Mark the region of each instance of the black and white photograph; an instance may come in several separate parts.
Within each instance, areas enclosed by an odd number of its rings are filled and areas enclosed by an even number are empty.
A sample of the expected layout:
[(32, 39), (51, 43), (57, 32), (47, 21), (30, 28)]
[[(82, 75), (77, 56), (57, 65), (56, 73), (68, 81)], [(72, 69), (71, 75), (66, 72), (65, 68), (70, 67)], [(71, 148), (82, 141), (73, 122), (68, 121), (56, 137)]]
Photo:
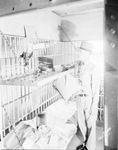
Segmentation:
[(118, 1), (116, 0), (0, 0), (0, 150), (75, 150), (118, 150)]

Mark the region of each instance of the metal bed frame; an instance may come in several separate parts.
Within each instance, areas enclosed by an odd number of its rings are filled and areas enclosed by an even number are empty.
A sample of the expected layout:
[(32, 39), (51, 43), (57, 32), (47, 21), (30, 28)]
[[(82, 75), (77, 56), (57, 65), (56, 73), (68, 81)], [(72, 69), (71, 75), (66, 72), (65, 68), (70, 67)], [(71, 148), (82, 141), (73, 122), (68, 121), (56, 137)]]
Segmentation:
[[(57, 73), (50, 76), (47, 75), (47, 77), (41, 80), (33, 80), (32, 77), (30, 79), (30, 75), (37, 69), (38, 65), (38, 59), (36, 59), (40, 56), (49, 57), (53, 59), (54, 65), (54, 66), (58, 66), (62, 64), (68, 64), (73, 62), (77, 60), (77, 54), (72, 45), (70, 42), (62, 42), (52, 41), (41, 39), (28, 39), (28, 38), (9, 35), (0, 35), (0, 57), (1, 55), (0, 62), (0, 93), (1, 91), (0, 98), (1, 102), (0, 111), (0, 121), (2, 122), (0, 128), (0, 142), (3, 147), (3, 139), (21, 120), (25, 120), (32, 119), (38, 114), (43, 112), (47, 107), (56, 101), (60, 99), (60, 96), (58, 92), (53, 88), (52, 84), (54, 80), (59, 78), (69, 73), (73, 73), (73, 69), (61, 73), (57, 71)], [(22, 52), (27, 50), (28, 43), (32, 44), (34, 46), (33, 51), (33, 56), (29, 61), (29, 65), (25, 67), (24, 67), (21, 59), (19, 62), (19, 57), (22, 53)], [(39, 100), (39, 104), (35, 106), (34, 98), (36, 98), (36, 95)], [(38, 46), (42, 43), (44, 44), (44, 48), (38, 48)], [(73, 43), (77, 46), (79, 46), (80, 42)], [(27, 77), (22, 80), (21, 80), (24, 75), (28, 75)], [(100, 107), (100, 113), (103, 113)], [(103, 110), (103, 105), (102, 108)]]

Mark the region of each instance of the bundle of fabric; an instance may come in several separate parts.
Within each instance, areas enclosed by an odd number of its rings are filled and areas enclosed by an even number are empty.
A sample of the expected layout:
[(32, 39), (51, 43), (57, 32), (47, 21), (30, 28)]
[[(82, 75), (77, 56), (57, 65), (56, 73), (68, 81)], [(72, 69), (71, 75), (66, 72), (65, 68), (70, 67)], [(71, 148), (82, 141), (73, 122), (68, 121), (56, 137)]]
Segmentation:
[(66, 101), (73, 99), (76, 95), (82, 92), (82, 88), (80, 84), (78, 84), (77, 79), (76, 81), (75, 77), (70, 74), (69, 74), (67, 75), (66, 75), (63, 77), (56, 80), (53, 85), (54, 85), (55, 89), (57, 89), (57, 90), (64, 99)]
[(35, 127), (37, 127), (36, 122), (36, 118), (32, 119), (34, 120), (23, 121), (16, 126), (15, 128), (15, 132), (13, 131), (10, 132), (4, 139), (4, 146), (8, 149), (65, 149), (68, 144), (68, 143), (76, 132), (77, 129), (75, 124), (69, 123), (66, 121), (75, 113), (76, 109), (76, 106), (74, 102), (66, 103), (65, 102), (65, 101), (61, 99), (53, 104), (47, 108), (45, 112), (46, 116), (46, 124), (40, 125), (38, 129)]
[(46, 122), (50, 128), (61, 127), (63, 128), (66, 123), (69, 119), (69, 117), (70, 119), (77, 110), (76, 103), (77, 102), (71, 101), (70, 100), (67, 104), (64, 99), (61, 99), (57, 101), (47, 108), (46, 108), (45, 112), (46, 118)]
[(7, 149), (19, 149), (17, 148), (22, 147), (22, 143), (23, 144), (25, 140), (25, 136), (24, 136), (27, 132), (28, 136), (29, 134), (33, 134), (33, 130), (29, 125), (25, 124), (22, 122), (18, 124), (14, 129), (14, 130), (11, 131), (4, 139), (4, 147)]
[[(56, 127), (53, 129), (51, 129), (47, 127), (47, 132), (44, 133), (46, 134), (44, 134), (38, 139), (36, 143), (39, 147), (41, 149), (66, 149), (67, 146), (69, 141), (70, 141), (72, 137), (75, 133), (76, 131), (76, 127), (73, 125), (65, 124), (65, 127), (63, 128)], [(31, 147), (31, 148), (35, 148), (33, 147), (35, 146)]]

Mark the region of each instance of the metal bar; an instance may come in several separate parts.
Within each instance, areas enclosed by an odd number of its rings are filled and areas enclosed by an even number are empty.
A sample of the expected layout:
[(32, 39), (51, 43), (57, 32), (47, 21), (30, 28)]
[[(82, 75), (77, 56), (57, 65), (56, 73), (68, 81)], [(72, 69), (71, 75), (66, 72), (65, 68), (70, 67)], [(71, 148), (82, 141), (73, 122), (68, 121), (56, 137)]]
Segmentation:
[(13, 106), (13, 124), (15, 127), (15, 114), (16, 116), (15, 107), (15, 100), (14, 102), (15, 96), (15, 90), (13, 86), (11, 88), (12, 95), (12, 99), (13, 103), (12, 102)]
[[(5, 86), (6, 90), (7, 100), (7, 111), (9, 115), (10, 113), (10, 103), (8, 95), (9, 88), (8, 90), (9, 87), (7, 86)], [(11, 126), (9, 121), (8, 122), (8, 126), (10, 132), (10, 126)], [(5, 106), (6, 105), (2, 106), (5, 107)]]
[(23, 96), (22, 91), (22, 87), (20, 87), (21, 99), (20, 98), (21, 104), (21, 120), (23, 117), (23, 103), (22, 94)]
[(4, 40), (3, 38), (4, 42), (4, 53), (3, 58), (8, 57), (7, 52), (7, 44), (5, 38), (6, 40), (6, 35)]
[(3, 146), (3, 132), (4, 134), (3, 130), (3, 126), (4, 128), (3, 123), (3, 110), (2, 106), (3, 98), (2, 86), (0, 86), (0, 123), (1, 121), (0, 126), (0, 132), (1, 144), (2, 148)]
[[(2, 108), (0, 104), (0, 123), (1, 121), (0, 126), (0, 140), (1, 138), (0, 144), (2, 150), (4, 148), (3, 143), (3, 123), (2, 116), (3, 118), (2, 113)], [(0, 102), (1, 102), (1, 101), (0, 100)]]
[[(31, 94), (29, 94), (28, 97), (28, 98), (30, 101), (29, 100), (30, 108), (29, 108), (30, 110), (29, 115), (30, 113), (29, 118), (30, 120), (31, 118), (31, 114), (32, 106), (31, 108), (32, 104)], [(31, 92), (31, 87), (28, 87), (28, 93), (31, 93), (32, 91)]]
[(26, 99), (26, 87), (24, 87), (24, 116), (25, 120), (28, 118), (25, 118), (27, 114), (27, 110)]
[(2, 110), (2, 116), (3, 128), (3, 136), (5, 136), (5, 115), (6, 115), (3, 109)]
[[(20, 100), (16, 101), (17, 107), (17, 112), (18, 116), (17, 121), (21, 120), (18, 118), (20, 118), (20, 114), (19, 105), (20, 105), (19, 101)], [(18, 93), (19, 89), (19, 87), (15, 87), (17, 88), (16, 92), (17, 90), (16, 94), (17, 92), (16, 96), (19, 97)], [(15, 100), (14, 99), (14, 101), (15, 101)]]

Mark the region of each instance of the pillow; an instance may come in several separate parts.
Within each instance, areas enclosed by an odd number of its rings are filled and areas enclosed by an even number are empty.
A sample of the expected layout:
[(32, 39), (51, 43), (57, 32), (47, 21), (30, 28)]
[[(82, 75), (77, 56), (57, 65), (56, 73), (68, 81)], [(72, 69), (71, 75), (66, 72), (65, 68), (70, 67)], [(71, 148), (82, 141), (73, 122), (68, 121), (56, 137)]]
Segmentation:
[(54, 86), (59, 92), (63, 98), (67, 101), (72, 98), (74, 98), (81, 89), (81, 87), (78, 83), (76, 79), (70, 74), (66, 75), (65, 76), (60, 78), (56, 80), (54, 84), (53, 83)]

